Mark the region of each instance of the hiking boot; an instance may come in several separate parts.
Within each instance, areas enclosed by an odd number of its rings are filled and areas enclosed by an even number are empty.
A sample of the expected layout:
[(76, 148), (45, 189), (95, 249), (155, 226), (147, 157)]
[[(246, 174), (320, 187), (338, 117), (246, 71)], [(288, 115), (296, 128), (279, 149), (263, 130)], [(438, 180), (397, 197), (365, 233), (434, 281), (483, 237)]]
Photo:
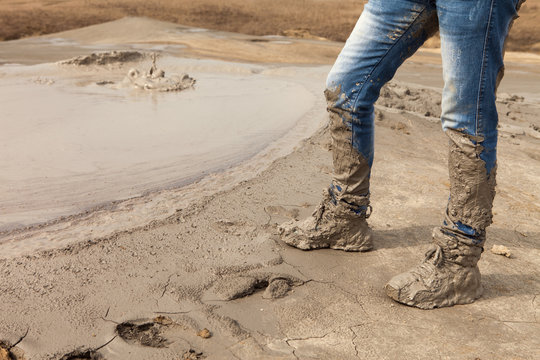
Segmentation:
[(428, 309), (471, 303), (481, 296), (483, 290), (480, 282), (481, 276), (477, 264), (483, 250), (483, 245), (485, 241), (485, 235), (479, 240), (473, 240), (455, 233), (448, 232), (444, 229), (436, 228), (433, 233), (434, 247), (426, 253), (426, 258), (421, 264), (409, 271), (396, 276), (386, 284), (385, 289), (388, 296), (398, 302), (423, 309)]
[(371, 212), (371, 207), (367, 205), (360, 206), (348, 204), (342, 201), (336, 201), (328, 191), (324, 196), (323, 199), (311, 216), (302, 221), (291, 221), (281, 225), (279, 229), (282, 240), (287, 244), (303, 250), (311, 250), (315, 249), (328, 248), (347, 251), (368, 251), (373, 248), (372, 239), (372, 232), (366, 221)]

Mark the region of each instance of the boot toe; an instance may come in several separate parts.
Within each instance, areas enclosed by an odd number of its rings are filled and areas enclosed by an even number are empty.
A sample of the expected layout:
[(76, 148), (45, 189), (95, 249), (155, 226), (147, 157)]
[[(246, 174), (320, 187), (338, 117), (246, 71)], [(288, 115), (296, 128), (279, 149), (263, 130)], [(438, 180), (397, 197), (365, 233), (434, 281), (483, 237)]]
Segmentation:
[(433, 301), (429, 301), (433, 296), (433, 289), (429, 289), (419, 277), (414, 272), (406, 272), (393, 277), (385, 286), (386, 294), (391, 298), (399, 303), (424, 309), (429, 309), (437, 307), (437, 303)]
[(413, 299), (410, 289), (413, 288), (417, 288), (418, 279), (410, 272), (406, 272), (393, 277), (385, 286), (386, 291), (388, 296), (397, 301), (402, 303), (406, 303)]

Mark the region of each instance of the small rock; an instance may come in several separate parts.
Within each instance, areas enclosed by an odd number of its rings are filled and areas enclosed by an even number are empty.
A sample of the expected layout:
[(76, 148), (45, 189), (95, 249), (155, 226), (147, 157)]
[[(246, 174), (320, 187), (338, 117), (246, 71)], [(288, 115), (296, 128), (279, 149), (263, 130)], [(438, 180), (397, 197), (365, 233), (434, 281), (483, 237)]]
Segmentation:
[(500, 245), (493, 245), (491, 252), (494, 254), (505, 256), (508, 258), (512, 257), (511, 256), (511, 254), (509, 250), (506, 246)]
[(205, 328), (201, 330), (197, 333), (197, 336), (202, 337), (202, 338), (207, 339), (211, 337), (212, 335), (210, 331), (206, 328)]

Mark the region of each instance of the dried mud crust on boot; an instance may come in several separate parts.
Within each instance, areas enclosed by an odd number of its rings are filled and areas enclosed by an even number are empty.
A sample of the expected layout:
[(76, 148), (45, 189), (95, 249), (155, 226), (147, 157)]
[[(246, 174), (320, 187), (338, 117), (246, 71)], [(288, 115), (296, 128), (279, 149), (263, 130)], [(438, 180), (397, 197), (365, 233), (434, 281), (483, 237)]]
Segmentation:
[(312, 250), (316, 249), (329, 248), (338, 250), (360, 252), (368, 251), (373, 248), (372, 239), (372, 232), (366, 220), (369, 216), (368, 211), (358, 214), (354, 212), (349, 208), (339, 203), (337, 205), (333, 204), (327, 192), (320, 204), (310, 217), (301, 221), (290, 221), (283, 224), (278, 228), (282, 241), (291, 246), (304, 250)]
[(440, 229), (435, 229), (433, 234), (435, 245), (426, 253), (426, 257), (422, 263), (409, 271), (398, 275), (391, 279), (385, 286), (386, 294), (397, 302), (423, 309), (430, 309), (474, 302), (482, 293), (481, 278), (477, 263), (482, 251), (482, 245), (465, 244), (442, 233)]

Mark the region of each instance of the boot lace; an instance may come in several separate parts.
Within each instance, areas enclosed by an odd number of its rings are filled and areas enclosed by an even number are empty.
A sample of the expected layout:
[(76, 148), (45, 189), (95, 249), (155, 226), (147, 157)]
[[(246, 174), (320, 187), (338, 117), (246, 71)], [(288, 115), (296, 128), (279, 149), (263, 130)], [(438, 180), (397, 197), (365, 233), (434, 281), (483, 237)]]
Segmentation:
[(426, 279), (430, 277), (433, 273), (434, 268), (438, 268), (443, 264), (444, 260), (443, 251), (442, 247), (438, 245), (435, 245), (425, 253), (425, 258), (422, 263), (412, 270), (413, 273), (417, 275), (418, 278), (422, 279)]
[(319, 225), (322, 220), (324, 212), (325, 212), (326, 208), (326, 201), (329, 200), (325, 198), (319, 205), (314, 212), (313, 215), (315, 219), (315, 230), (318, 230)]

